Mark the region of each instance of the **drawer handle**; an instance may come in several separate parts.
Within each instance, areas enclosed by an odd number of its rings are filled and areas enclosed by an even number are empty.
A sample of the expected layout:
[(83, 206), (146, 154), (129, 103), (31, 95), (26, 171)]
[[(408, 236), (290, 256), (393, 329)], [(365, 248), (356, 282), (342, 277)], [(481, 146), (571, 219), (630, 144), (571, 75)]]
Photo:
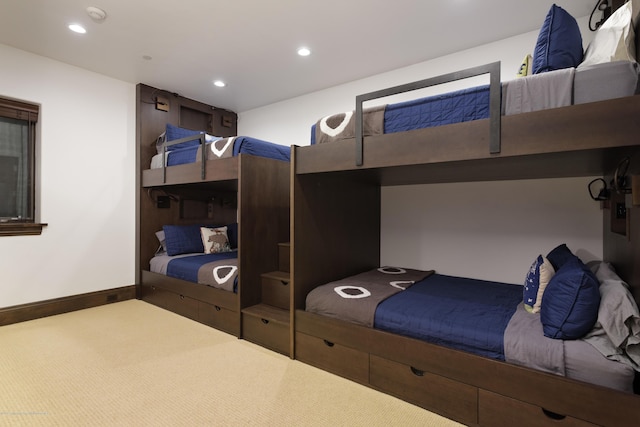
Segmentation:
[(269, 323), (269, 320), (267, 319), (262, 318), (261, 320), (264, 325), (265, 323), (265, 325)]
[(282, 280), (280, 281), (283, 286), (285, 286), (289, 284), (289, 281), (286, 281)]
[(329, 347), (332, 347), (336, 344), (334, 343), (329, 341), (325, 339), (323, 341), (325, 345)]
[(156, 289), (156, 287), (155, 286), (151, 286), (151, 288), (154, 292)]
[(567, 417), (564, 415), (563, 415), (541, 408), (541, 409), (545, 416), (553, 420), (563, 420)]
[(184, 295), (180, 295), (180, 299), (183, 300), (185, 299), (185, 296)]
[(221, 309), (221, 307), (220, 307), (216, 305), (215, 307), (214, 305), (214, 307), (216, 311), (220, 311)]
[(416, 376), (423, 377), (425, 372), (422, 370), (420, 370), (411, 366), (410, 368), (412, 373)]

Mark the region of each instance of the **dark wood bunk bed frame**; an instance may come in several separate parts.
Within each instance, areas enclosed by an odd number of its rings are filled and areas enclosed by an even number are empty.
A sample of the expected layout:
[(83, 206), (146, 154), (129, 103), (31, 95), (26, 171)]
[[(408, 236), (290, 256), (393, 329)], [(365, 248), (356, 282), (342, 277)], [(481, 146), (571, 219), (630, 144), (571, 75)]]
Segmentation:
[[(589, 176), (611, 176), (621, 158), (631, 156), (635, 163), (632, 175), (640, 173), (637, 160), (640, 156), (640, 95), (630, 97), (496, 118), (493, 110), (489, 119), (364, 138), (363, 144), (360, 130), (362, 102), (389, 93), (382, 91), (356, 98), (356, 138), (339, 142), (294, 148), (292, 153), (291, 298), (291, 351), (292, 357), (415, 404), (467, 425), (513, 426), (568, 425), (637, 425), (640, 421), (640, 396), (577, 381), (314, 314), (305, 311), (305, 297), (317, 286), (380, 266), (381, 186), (390, 185)], [(639, 189), (633, 185), (634, 208), (628, 209), (626, 224), (612, 232), (612, 208), (603, 205), (604, 237), (603, 256), (630, 285), (636, 301), (640, 301), (640, 235), (635, 229), (640, 224)], [(439, 82), (431, 79), (418, 85), (430, 86)], [(498, 132), (497, 147), (495, 137), (496, 121)]]
[[(176, 313), (237, 336), (242, 337), (242, 309), (261, 303), (260, 274), (278, 269), (278, 243), (289, 241), (289, 190), (290, 166), (288, 162), (243, 154), (233, 157), (149, 170), (151, 158), (156, 153), (155, 140), (164, 131), (167, 123), (186, 128), (204, 130), (209, 134), (225, 137), (237, 135), (237, 117), (235, 113), (208, 105), (142, 84), (137, 84), (137, 109), (138, 173), (136, 262), (138, 298)], [(170, 277), (149, 271), (149, 262), (160, 245), (154, 233), (161, 230), (163, 225), (209, 224), (222, 225), (238, 221), (238, 292), (234, 293)]]

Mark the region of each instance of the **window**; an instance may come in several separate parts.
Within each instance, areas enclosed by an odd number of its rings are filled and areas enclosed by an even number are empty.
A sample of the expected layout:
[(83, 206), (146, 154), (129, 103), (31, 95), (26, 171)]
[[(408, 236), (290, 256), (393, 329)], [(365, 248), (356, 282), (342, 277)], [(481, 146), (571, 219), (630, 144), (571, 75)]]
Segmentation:
[(40, 234), (43, 224), (36, 224), (35, 217), (35, 155), (36, 125), (39, 113), (39, 105), (8, 99), (0, 98), (0, 235)]

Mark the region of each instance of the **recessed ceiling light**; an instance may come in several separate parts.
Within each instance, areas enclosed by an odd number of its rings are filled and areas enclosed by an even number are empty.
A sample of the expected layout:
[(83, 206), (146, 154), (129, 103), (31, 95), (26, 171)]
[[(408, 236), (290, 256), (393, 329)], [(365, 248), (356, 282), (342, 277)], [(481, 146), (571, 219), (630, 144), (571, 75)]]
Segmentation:
[(226, 85), (226, 83), (220, 80), (215, 80), (213, 84), (217, 87), (225, 87)]
[(309, 56), (311, 53), (310, 49), (305, 47), (302, 47), (298, 49), (297, 53), (301, 56)]
[(72, 31), (80, 34), (84, 34), (86, 33), (86, 29), (80, 25), (78, 24), (71, 24), (67, 27)]

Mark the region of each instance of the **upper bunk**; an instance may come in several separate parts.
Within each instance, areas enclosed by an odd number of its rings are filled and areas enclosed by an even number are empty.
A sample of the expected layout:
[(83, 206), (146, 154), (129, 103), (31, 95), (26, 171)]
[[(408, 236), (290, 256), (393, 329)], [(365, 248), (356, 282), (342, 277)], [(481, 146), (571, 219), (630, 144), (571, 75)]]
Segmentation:
[[(312, 128), (311, 145), (296, 148), (295, 175), (302, 175), (336, 172), (387, 185), (604, 175), (611, 174), (622, 159), (633, 156), (638, 153), (640, 123), (634, 119), (640, 112), (640, 65), (635, 61), (638, 56), (637, 23), (638, 12), (630, 2), (617, 2), (610, 17), (598, 27), (585, 51), (579, 23), (568, 12), (553, 4), (542, 24), (532, 54), (525, 57), (515, 79), (502, 81), (500, 62), (495, 62), (356, 96), (355, 111), (323, 117)], [(386, 98), (456, 81), (475, 79), (489, 75), (489, 84), (391, 104), (380, 104)]]
[[(230, 191), (236, 191), (242, 163), (255, 174), (270, 174), (272, 169), (287, 169), (290, 156), (290, 147), (251, 137), (237, 135), (237, 117), (236, 113), (201, 103), (174, 93), (139, 84), (138, 89), (138, 117), (144, 117), (138, 130), (139, 150), (139, 164), (142, 188), (172, 187), (172, 192), (185, 186), (193, 190), (199, 187), (209, 189), (213, 188)], [(242, 157), (253, 157), (243, 161)]]
[[(634, 12), (632, 2), (614, 4), (616, 10), (597, 30), (587, 48), (583, 50), (582, 34), (577, 21), (561, 7), (552, 5), (540, 29), (533, 54), (525, 57), (515, 79), (502, 82), (500, 63), (496, 62), (356, 96), (355, 111), (321, 118), (312, 128), (311, 146), (297, 149), (295, 173), (300, 175), (329, 172), (357, 173), (361, 176), (370, 177), (383, 185), (600, 175), (610, 173), (621, 159), (637, 152), (639, 123), (632, 119), (640, 113), (639, 80), (637, 25), (638, 10)], [(489, 75), (489, 84), (393, 104), (379, 104), (383, 98), (484, 75)]]
[[(639, 150), (640, 122), (632, 119), (640, 115), (640, 97), (636, 96), (639, 66), (634, 63), (598, 67), (598, 79), (604, 78), (610, 72), (614, 73), (622, 67), (631, 82), (623, 92), (617, 91), (592, 95), (577, 92), (594, 88), (576, 77), (576, 73), (555, 73), (560, 77), (570, 80), (569, 105), (537, 108), (531, 111), (505, 114), (505, 103), (511, 98), (536, 94), (544, 97), (556, 85), (550, 77), (535, 75), (500, 85), (500, 63), (493, 63), (466, 70), (361, 95), (356, 98), (356, 104), (353, 136), (329, 143), (317, 143), (296, 149), (295, 173), (299, 175), (336, 172), (369, 177), (382, 185), (393, 185), (426, 183), (605, 175), (613, 171), (622, 158), (634, 156)], [(398, 132), (363, 136), (363, 102), (412, 90), (489, 73), (491, 82), (485, 93), (490, 117)], [(418, 100), (427, 103), (450, 95), (446, 94)], [(575, 99), (590, 100), (575, 104)]]

